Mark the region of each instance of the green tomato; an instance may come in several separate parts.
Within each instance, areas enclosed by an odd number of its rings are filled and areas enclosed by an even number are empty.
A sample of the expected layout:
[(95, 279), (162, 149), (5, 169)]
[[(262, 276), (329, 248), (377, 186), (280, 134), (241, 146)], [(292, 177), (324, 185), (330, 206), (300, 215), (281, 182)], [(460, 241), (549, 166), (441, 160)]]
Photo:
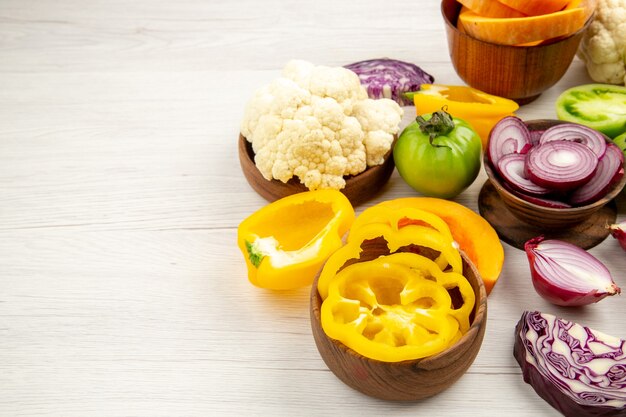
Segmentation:
[(454, 118), (444, 111), (440, 111), (419, 117), (403, 130), (394, 147), (393, 154), (395, 164), (401, 176), (412, 188), (426, 196), (445, 198), (452, 198), (459, 194), (474, 182), (480, 170), (482, 145), (480, 137), (468, 123), (458, 118)]
[(599, 131), (612, 138), (626, 132), (626, 87), (604, 84), (588, 84), (574, 87), (563, 92), (556, 101), (556, 112), (559, 119), (584, 125)]

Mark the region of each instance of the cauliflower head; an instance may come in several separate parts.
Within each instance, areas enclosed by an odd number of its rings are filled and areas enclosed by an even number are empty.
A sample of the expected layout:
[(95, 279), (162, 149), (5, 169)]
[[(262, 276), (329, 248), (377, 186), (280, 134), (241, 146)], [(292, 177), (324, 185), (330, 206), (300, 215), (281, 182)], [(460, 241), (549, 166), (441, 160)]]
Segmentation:
[(381, 165), (384, 161), (384, 156), (391, 148), (394, 135), (398, 133), (404, 110), (396, 103), (388, 99), (371, 100), (355, 73), (342, 67), (316, 66), (307, 61), (293, 60), (284, 67), (281, 77), (256, 91), (246, 106), (240, 132), (252, 145), (255, 155), (255, 165), (267, 180), (275, 179), (285, 182), (296, 176), (309, 190), (345, 188), (345, 176), (356, 175), (366, 170), (368, 166)]
[(590, 76), (596, 82), (615, 84), (626, 84), (626, 0), (599, 0), (594, 19), (586, 31), (579, 47), (578, 55), (585, 63)]

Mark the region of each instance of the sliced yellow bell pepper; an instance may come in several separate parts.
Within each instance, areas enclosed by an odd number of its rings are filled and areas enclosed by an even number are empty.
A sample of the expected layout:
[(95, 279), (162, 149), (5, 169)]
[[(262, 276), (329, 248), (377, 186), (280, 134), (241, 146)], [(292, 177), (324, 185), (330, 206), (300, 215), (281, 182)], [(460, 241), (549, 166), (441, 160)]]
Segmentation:
[[(394, 362), (417, 359), (440, 353), (460, 339), (470, 326), (469, 317), (475, 306), (475, 295), (471, 286), (464, 276), (455, 272), (443, 272), (435, 262), (423, 256), (412, 253), (395, 253), (372, 260), (351, 264), (337, 273), (329, 283), (328, 294), (321, 306), (321, 325), (328, 336), (341, 342), (358, 353), (369, 358), (387, 362)], [(455, 307), (449, 290), (458, 290), (462, 297), (462, 305)]]
[(467, 86), (454, 86), (435, 84), (422, 84), (419, 91), (407, 94), (413, 97), (417, 115), (432, 113), (443, 108), (453, 116), (468, 122), (481, 137), (483, 148), (487, 145), (489, 133), (495, 124), (504, 117), (511, 115), (519, 108), (518, 104), (511, 100), (489, 94)]
[(326, 259), (343, 245), (342, 237), (347, 232), (355, 217), (354, 210), (350, 202), (341, 192), (334, 190), (318, 190), (299, 193), (278, 200), (265, 206), (247, 218), (239, 225), (237, 242), (246, 262), (250, 282), (259, 287), (277, 290), (293, 289), (310, 285)]

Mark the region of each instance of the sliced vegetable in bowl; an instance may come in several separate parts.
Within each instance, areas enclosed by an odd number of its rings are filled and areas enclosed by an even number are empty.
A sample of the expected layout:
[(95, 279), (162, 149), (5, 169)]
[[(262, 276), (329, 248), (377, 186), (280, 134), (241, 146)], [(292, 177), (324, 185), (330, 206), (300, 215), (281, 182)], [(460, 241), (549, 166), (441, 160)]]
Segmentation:
[(418, 90), (422, 84), (430, 84), (434, 81), (434, 77), (415, 64), (398, 60), (386, 58), (381, 58), (355, 62), (344, 67), (356, 73), (358, 76), (362, 85), (366, 88), (368, 95), (371, 99), (389, 98), (401, 105), (410, 105), (414, 103), (411, 99), (404, 96), (406, 92)]
[(555, 316), (534, 311), (526, 311), (522, 315), (515, 329), (514, 356), (523, 372), (524, 381), (532, 386), (536, 393), (553, 407), (567, 417), (606, 416), (622, 416), (626, 414), (626, 341)]

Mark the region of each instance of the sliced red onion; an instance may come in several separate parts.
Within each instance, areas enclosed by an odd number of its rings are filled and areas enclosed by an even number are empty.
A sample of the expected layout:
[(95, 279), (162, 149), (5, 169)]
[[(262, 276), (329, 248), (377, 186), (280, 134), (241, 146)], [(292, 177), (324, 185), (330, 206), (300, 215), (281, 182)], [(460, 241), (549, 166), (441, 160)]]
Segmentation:
[(610, 230), (612, 236), (617, 239), (621, 247), (626, 251), (626, 221), (622, 221), (622, 222), (608, 226)]
[(497, 169), (499, 160), (505, 155), (514, 153), (525, 154), (532, 146), (530, 133), (524, 122), (519, 118), (512, 116), (507, 116), (500, 120), (492, 129), (489, 134), (488, 149), (487, 155), (493, 166)]
[(561, 209), (566, 208), (572, 208), (572, 206), (562, 201), (558, 200), (551, 199), (534, 195), (527, 194), (514, 189), (507, 183), (503, 183), (504, 188), (505, 188), (513, 194), (526, 201), (537, 205), (552, 208), (557, 208)]
[(525, 172), (525, 155), (514, 153), (503, 155), (499, 160), (497, 168), (503, 178), (510, 187), (516, 190), (527, 194), (538, 195), (543, 195), (549, 193), (550, 190), (534, 183), (527, 178)]
[(538, 185), (555, 190), (562, 191), (570, 190), (588, 182), (595, 173), (598, 163), (598, 159), (591, 149), (584, 145), (573, 141), (552, 141), (531, 148), (526, 157), (526, 175), (530, 180)]
[(612, 186), (620, 180), (624, 174), (624, 155), (618, 146), (611, 143), (607, 145), (604, 155), (599, 159), (597, 168), (593, 177), (585, 184), (573, 192), (570, 196), (569, 200), (571, 204), (579, 206), (589, 204), (596, 201), (605, 196)]
[(515, 329), (514, 355), (523, 373), (524, 381), (533, 387), (537, 394), (565, 416), (574, 417), (624, 416), (626, 412), (626, 341), (551, 315), (526, 311), (522, 315)]
[(565, 306), (581, 306), (597, 302), (608, 296), (620, 293), (620, 288), (615, 284), (609, 271), (602, 262), (584, 250), (570, 243), (558, 240), (544, 240), (543, 236), (528, 240), (524, 247), (529, 261), (532, 279), (535, 290), (546, 300), (556, 305)]
[(434, 81), (434, 77), (424, 71), (418, 66), (414, 64), (402, 61), (385, 58), (357, 62), (345, 66), (345, 68), (350, 69), (358, 75), (361, 83), (366, 89), (369, 97), (373, 99), (388, 98), (393, 100), (402, 105), (412, 105), (413, 101), (404, 97), (404, 93), (419, 90), (422, 84), (432, 84)]
[(596, 155), (598, 159), (604, 154), (606, 147), (606, 142), (602, 134), (585, 126), (572, 123), (564, 123), (552, 127), (546, 130), (541, 137), (539, 144), (549, 143), (548, 142), (564, 140), (576, 142), (583, 144), (590, 148)]
[(536, 130), (534, 131), (530, 131), (530, 135), (531, 145), (534, 146), (538, 145), (541, 137), (545, 131), (546, 130)]

